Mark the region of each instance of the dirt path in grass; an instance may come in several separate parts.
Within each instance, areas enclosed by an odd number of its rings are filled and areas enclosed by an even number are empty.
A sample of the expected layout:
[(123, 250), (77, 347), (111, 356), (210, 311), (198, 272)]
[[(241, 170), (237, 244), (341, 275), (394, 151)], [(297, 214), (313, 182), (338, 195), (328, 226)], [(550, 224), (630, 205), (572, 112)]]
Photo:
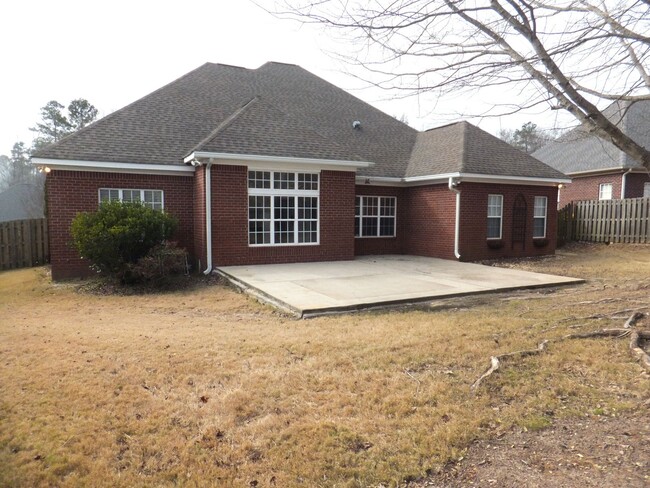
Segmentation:
[(556, 421), (552, 427), (536, 432), (517, 430), (496, 439), (478, 441), (471, 445), (463, 459), (459, 462), (448, 466), (440, 473), (428, 479), (410, 483), (409, 488), (439, 487), (456, 488), (471, 486), (508, 488), (513, 487), (542, 488), (565, 487), (648, 487), (650, 482), (650, 413), (647, 409), (620, 417), (594, 416), (582, 419)]

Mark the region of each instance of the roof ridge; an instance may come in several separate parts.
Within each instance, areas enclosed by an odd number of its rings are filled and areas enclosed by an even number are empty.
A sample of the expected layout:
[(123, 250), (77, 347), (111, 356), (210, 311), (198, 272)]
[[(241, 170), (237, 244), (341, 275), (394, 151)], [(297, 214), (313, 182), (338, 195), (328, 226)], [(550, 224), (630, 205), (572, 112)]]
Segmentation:
[(214, 138), (220, 132), (224, 130), (238, 118), (251, 106), (261, 98), (259, 95), (256, 95), (235, 111), (225, 119), (221, 123), (203, 139), (192, 148), (188, 153), (188, 155), (198, 150)]
[(59, 140), (51, 144), (46, 145), (38, 150), (29, 157), (39, 157), (38, 155), (41, 151), (48, 150), (59, 145), (73, 136), (83, 133), (99, 124), (112, 119), (119, 114), (125, 111), (134, 105), (158, 93), (164, 89), (177, 82), (188, 77), (203, 68), (210, 65), (214, 65), (214, 63), (207, 62), (177, 78), (157, 89), (141, 97), (121, 108), (116, 110), (84, 127), (64, 136)]
[(460, 166), (461, 172), (465, 172), (467, 164), (467, 157), (468, 149), (469, 137), (467, 137), (468, 127), (471, 125), (466, 121), (464, 120), (459, 122), (461, 129), (462, 144), (461, 155), (461, 162)]

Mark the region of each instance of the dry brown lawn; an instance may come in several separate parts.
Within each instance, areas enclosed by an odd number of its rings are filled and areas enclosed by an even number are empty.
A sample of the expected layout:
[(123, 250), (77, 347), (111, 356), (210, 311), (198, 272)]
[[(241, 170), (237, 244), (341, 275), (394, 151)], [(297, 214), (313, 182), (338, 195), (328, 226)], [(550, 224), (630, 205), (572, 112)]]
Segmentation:
[[(295, 320), (221, 285), (200, 285), (182, 292), (133, 296), (99, 296), (80, 291), (77, 284), (51, 284), (45, 267), (0, 273), (0, 486), (208, 486), (309, 487), (396, 486), (427, 475), (462, 457), (473, 440), (497, 438), (513, 429), (540, 430), (557, 421), (596, 416), (619, 416), (647, 409), (650, 387), (649, 377), (628, 353), (626, 340), (596, 339), (553, 342), (546, 353), (507, 363), (472, 396), (468, 388), (489, 364), (489, 355), (535, 347), (540, 340), (608, 326), (620, 326), (631, 309), (650, 307), (650, 246), (569, 246), (556, 257), (502, 264), (538, 271), (582, 277), (589, 281), (582, 286), (455, 299), (414, 308)], [(615, 312), (614, 318), (592, 319), (584, 317)]]

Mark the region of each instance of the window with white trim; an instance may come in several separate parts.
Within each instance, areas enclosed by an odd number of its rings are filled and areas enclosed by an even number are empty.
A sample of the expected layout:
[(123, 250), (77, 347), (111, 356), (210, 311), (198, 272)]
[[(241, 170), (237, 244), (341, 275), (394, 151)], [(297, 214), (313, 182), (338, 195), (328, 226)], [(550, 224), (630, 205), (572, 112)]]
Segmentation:
[(611, 200), (612, 198), (613, 191), (613, 187), (612, 183), (602, 183), (599, 187), (599, 200)]
[(295, 245), (318, 244), (319, 240), (319, 174), (272, 171), (260, 171), (250, 170), (248, 174), (249, 245)]
[(547, 197), (543, 196), (536, 196), (534, 200), (533, 232), (533, 238), (546, 238), (547, 205)]
[(650, 182), (645, 182), (647, 183), (644, 183), (643, 197), (650, 197)]
[(118, 201), (123, 202), (139, 202), (155, 210), (163, 210), (164, 206), (164, 196), (162, 190), (128, 189), (99, 188), (99, 200), (100, 204), (104, 202)]
[(396, 233), (396, 197), (362, 196), (357, 196), (355, 202), (355, 237), (394, 237)]
[(490, 194), (488, 197), (487, 220), (487, 239), (502, 239), (502, 225), (503, 203), (503, 195)]

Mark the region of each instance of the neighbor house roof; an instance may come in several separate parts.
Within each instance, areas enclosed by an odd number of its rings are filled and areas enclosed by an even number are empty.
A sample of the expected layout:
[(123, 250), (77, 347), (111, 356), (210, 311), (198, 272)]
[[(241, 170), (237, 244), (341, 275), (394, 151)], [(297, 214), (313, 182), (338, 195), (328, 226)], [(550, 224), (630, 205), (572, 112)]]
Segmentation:
[[(571, 130), (555, 141), (549, 143), (533, 153), (534, 157), (566, 174), (571, 174), (603, 170), (618, 169), (641, 168), (641, 164), (609, 142), (595, 135), (583, 124)], [(615, 102), (603, 111), (605, 115), (635, 141), (646, 148), (650, 148), (650, 101), (632, 102)]]
[[(208, 63), (120, 110), (36, 153), (35, 158), (60, 160), (179, 165), (194, 152), (343, 161), (367, 161), (375, 164), (362, 170), (364, 176), (399, 178), (437, 174), (467, 172), (484, 174), (549, 178), (564, 178), (561, 174), (465, 121), (421, 133), (298, 66), (272, 62), (255, 69)], [(360, 128), (353, 128), (353, 121), (360, 121)]]

